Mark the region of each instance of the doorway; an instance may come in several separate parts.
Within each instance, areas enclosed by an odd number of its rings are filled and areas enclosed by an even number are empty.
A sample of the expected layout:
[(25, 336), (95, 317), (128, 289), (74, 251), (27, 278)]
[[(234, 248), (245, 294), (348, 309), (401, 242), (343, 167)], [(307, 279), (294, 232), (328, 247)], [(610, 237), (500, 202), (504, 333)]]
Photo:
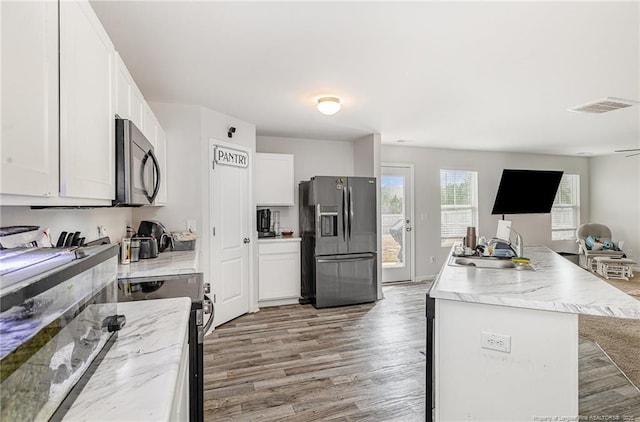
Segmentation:
[(381, 181), (382, 259), (382, 282), (412, 281), (414, 276), (413, 259), (413, 252), (414, 248), (413, 241), (413, 179), (414, 169), (412, 164), (383, 164)]

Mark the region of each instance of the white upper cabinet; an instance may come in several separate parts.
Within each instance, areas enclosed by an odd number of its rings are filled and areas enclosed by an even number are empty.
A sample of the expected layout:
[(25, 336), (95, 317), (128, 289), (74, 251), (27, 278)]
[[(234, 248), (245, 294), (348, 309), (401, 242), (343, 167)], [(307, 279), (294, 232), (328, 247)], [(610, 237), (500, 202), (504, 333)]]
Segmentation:
[(115, 114), (124, 119), (131, 119), (131, 103), (132, 79), (128, 71), (119, 54), (116, 52), (116, 83)]
[(130, 119), (142, 132), (143, 124), (142, 125), (144, 109), (146, 104), (140, 91), (119, 54), (116, 51), (116, 87), (115, 110), (115, 114), (124, 119)]
[(294, 193), (295, 189), (294, 180), (294, 155), (287, 154), (257, 153), (255, 161), (256, 165), (255, 174), (255, 197), (257, 206), (294, 206)]
[(1, 94), (0, 193), (4, 194), (57, 197), (58, 191), (58, 10), (57, 2), (9, 2), (1, 1), (0, 7), (1, 71)]
[(0, 1), (1, 80), (0, 201), (3, 205), (39, 205), (43, 206), (110, 205), (115, 196), (115, 115), (129, 119), (144, 133), (155, 147), (160, 163), (162, 181), (157, 203), (166, 204), (166, 136), (87, 0), (66, 1)]
[(145, 102), (144, 98), (142, 94), (137, 86), (131, 78), (132, 83), (130, 97), (130, 115), (129, 119), (141, 130), (143, 125), (143, 117)]
[(149, 141), (156, 147), (156, 132), (157, 121), (153, 112), (146, 101), (143, 104), (142, 128), (141, 129), (142, 132)]
[(60, 195), (67, 197), (104, 199), (115, 199), (114, 129), (115, 50), (112, 43), (91, 7), (87, 1), (63, 1), (59, 3), (60, 9), (60, 163)]

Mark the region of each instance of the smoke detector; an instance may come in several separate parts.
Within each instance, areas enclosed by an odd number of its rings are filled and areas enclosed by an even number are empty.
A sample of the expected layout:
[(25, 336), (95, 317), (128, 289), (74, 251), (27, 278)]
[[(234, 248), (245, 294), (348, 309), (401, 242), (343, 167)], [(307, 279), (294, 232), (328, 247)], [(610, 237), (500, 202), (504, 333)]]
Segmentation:
[(612, 97), (607, 97), (584, 104), (569, 108), (568, 111), (574, 112), (591, 113), (595, 113), (599, 114), (633, 106), (639, 104), (640, 102), (633, 100), (623, 99)]

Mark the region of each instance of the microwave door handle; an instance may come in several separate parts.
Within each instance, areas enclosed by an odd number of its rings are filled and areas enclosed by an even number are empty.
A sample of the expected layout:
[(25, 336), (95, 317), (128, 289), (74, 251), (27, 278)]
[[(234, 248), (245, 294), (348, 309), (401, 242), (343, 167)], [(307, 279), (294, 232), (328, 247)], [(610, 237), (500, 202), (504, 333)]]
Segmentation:
[[(158, 162), (155, 156), (150, 149), (145, 155), (142, 161), (141, 172), (141, 178), (143, 190), (146, 197), (150, 204), (152, 204), (156, 197), (158, 193), (160, 184), (160, 171)], [(150, 156), (151, 159), (154, 166), (154, 171), (157, 175), (157, 177), (153, 192), (150, 196), (148, 190), (145, 184), (144, 171), (147, 161)]]
[(152, 159), (154, 167), (154, 171), (157, 177), (156, 178), (154, 189), (152, 194), (150, 198), (148, 198), (150, 203), (153, 203), (158, 195), (161, 181), (161, 176), (159, 163), (156, 157), (151, 149), (148, 153)]

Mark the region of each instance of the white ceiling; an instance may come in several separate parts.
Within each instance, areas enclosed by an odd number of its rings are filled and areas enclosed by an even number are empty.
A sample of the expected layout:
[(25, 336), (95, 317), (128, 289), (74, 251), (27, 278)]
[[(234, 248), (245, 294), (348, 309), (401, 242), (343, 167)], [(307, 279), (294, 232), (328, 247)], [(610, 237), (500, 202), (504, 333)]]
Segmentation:
[[(640, 147), (640, 105), (598, 115), (567, 112), (569, 107), (609, 96), (640, 101), (640, 2), (411, 2), (407, 3), (325, 2), (243, 2), (91, 1), (94, 8), (147, 100), (201, 105), (255, 124), (259, 135), (348, 141), (373, 132), (381, 133), (383, 142), (412, 141), (405, 144), (447, 148), (592, 155), (610, 154), (615, 149)], [(314, 97), (329, 93), (343, 98), (343, 109), (335, 116), (324, 116), (315, 111)]]

